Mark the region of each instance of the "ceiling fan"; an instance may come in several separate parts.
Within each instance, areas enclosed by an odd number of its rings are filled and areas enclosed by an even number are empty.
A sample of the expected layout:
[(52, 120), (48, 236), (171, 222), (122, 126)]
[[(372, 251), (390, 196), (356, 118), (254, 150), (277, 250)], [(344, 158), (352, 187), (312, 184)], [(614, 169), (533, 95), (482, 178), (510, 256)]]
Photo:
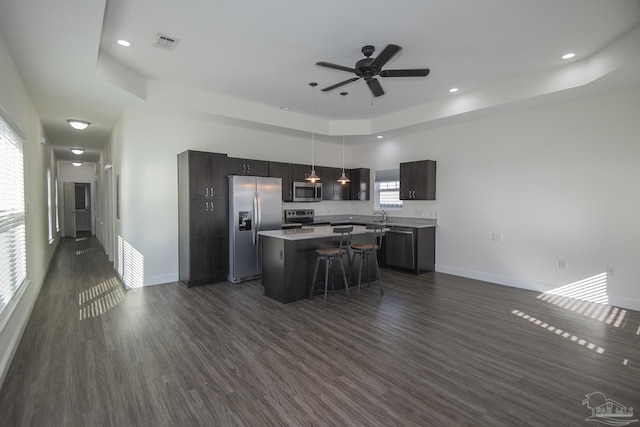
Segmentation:
[(389, 70), (382, 70), (382, 67), (398, 53), (403, 49), (399, 45), (388, 44), (376, 58), (370, 58), (375, 51), (375, 47), (370, 45), (363, 46), (362, 51), (366, 58), (359, 60), (353, 68), (322, 61), (316, 63), (316, 65), (348, 72), (353, 73), (357, 76), (331, 86), (322, 89), (323, 92), (329, 91), (363, 78), (366, 82), (374, 97), (382, 96), (385, 93), (376, 77), (424, 77), (428, 75), (430, 71), (429, 69), (411, 69)]

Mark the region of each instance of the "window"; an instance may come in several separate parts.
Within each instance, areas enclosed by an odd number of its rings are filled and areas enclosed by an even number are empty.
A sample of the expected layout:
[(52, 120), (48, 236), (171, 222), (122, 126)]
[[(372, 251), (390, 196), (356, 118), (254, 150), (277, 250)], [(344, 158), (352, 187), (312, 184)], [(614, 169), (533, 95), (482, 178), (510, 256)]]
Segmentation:
[(25, 227), (24, 177), (23, 154), (23, 140), (9, 124), (9, 120), (0, 113), (0, 272), (0, 313), (4, 310), (16, 292), (24, 284), (26, 277), (26, 250)]
[(375, 203), (377, 209), (401, 209), (404, 203), (400, 199), (400, 192), (399, 169), (393, 169), (391, 170), (383, 170), (375, 172), (375, 186), (376, 198)]

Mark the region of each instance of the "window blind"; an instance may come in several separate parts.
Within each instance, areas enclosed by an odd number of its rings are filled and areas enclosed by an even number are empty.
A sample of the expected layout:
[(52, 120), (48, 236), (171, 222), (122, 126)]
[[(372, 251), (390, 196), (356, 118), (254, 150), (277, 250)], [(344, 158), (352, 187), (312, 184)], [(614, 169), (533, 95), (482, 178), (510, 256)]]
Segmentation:
[(399, 169), (391, 169), (389, 170), (380, 170), (375, 172), (375, 179), (377, 198), (377, 207), (381, 209), (390, 208), (402, 208), (403, 204), (400, 198), (400, 192)]
[(0, 313), (4, 310), (13, 296), (26, 279), (26, 249), (25, 226), (24, 177), (23, 154), (23, 140), (19, 135), (10, 125), (4, 114), (0, 114), (0, 272)]

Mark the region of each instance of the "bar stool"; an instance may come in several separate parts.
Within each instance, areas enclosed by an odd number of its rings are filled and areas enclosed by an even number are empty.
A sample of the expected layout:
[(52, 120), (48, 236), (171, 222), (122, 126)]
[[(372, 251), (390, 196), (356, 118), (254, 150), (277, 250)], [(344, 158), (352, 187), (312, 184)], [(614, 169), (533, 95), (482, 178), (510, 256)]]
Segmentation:
[(383, 224), (371, 223), (366, 225), (367, 232), (367, 236), (371, 239), (371, 243), (355, 244), (350, 246), (353, 252), (351, 263), (353, 267), (356, 256), (358, 256), (360, 260), (358, 273), (357, 290), (357, 294), (359, 297), (362, 274), (362, 270), (363, 264), (366, 264), (367, 280), (369, 286), (371, 277), (370, 270), (369, 259), (373, 257), (376, 271), (376, 280), (379, 284), (381, 296), (383, 295), (383, 287), (377, 256), (377, 252), (382, 246), (382, 240), (385, 233)]
[[(347, 255), (351, 237), (353, 226), (347, 227), (335, 227), (332, 232), (337, 235), (332, 240), (339, 242), (338, 247), (320, 248), (314, 249), (317, 255), (309, 297), (310, 299), (313, 295), (316, 283), (318, 269), (321, 261), (325, 262), (324, 297), (324, 306), (326, 307), (329, 284), (329, 277), (332, 264), (337, 261), (341, 269), (343, 281), (345, 288), (345, 293), (349, 300), (349, 284), (347, 280), (346, 275), (343, 258), (346, 253)], [(332, 290), (336, 289), (332, 281)]]

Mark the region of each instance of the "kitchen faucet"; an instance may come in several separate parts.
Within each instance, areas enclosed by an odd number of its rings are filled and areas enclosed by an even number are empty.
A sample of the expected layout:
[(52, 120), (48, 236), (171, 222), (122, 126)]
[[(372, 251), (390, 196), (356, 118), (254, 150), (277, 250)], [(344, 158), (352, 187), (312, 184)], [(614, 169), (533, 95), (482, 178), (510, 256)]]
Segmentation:
[(374, 211), (373, 214), (376, 215), (382, 215), (383, 219), (382, 220), (383, 223), (386, 223), (387, 217), (386, 212), (384, 210), (380, 210), (378, 211)]

